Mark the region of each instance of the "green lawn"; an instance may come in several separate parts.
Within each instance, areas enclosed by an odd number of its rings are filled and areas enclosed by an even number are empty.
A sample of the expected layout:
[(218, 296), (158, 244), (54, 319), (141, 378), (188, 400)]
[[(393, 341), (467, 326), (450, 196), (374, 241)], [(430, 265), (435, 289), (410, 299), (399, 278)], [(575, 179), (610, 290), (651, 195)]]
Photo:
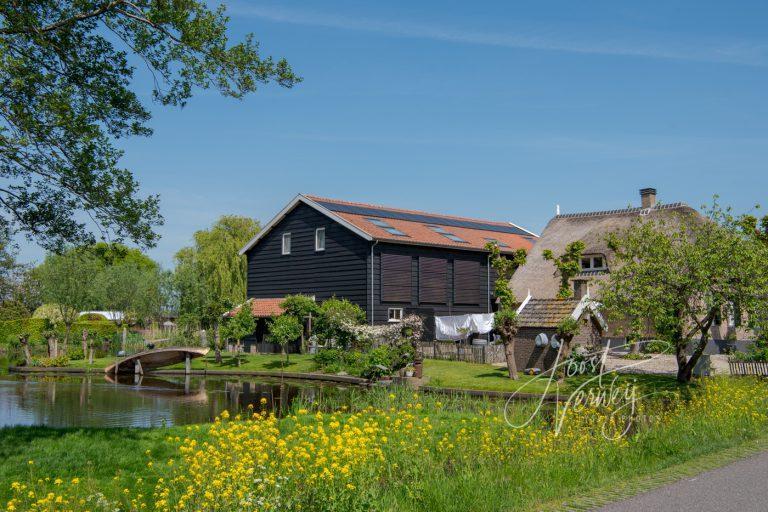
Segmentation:
[[(518, 380), (509, 379), (506, 368), (492, 365), (440, 360), (426, 359), (424, 373), (429, 379), (428, 386), (479, 390), (502, 391), (510, 392), (519, 390), (525, 393), (542, 393), (546, 390), (548, 378), (544, 377), (534, 377), (521, 374)], [(637, 374), (619, 374), (617, 382), (636, 381), (641, 392), (653, 392), (673, 390), (678, 389), (679, 385), (674, 378), (666, 376)], [(579, 376), (567, 379), (564, 384), (560, 384), (560, 393), (570, 392), (594, 376)], [(613, 374), (609, 374), (602, 377), (604, 382), (613, 378)], [(556, 389), (553, 383), (547, 392), (555, 393)]]
[[(440, 360), (426, 359), (424, 365), (424, 375), (429, 378), (428, 385), (438, 387), (511, 392), (519, 390), (525, 393), (542, 393), (546, 390), (547, 378), (523, 375), (517, 380), (508, 379), (506, 368), (492, 365)], [(194, 370), (255, 371), (265, 371), (278, 372), (282, 369), (287, 372), (302, 373), (319, 372), (310, 354), (292, 354), (287, 364), (281, 354), (241, 354), (241, 366), (237, 366), (234, 358), (228, 353), (224, 353), (222, 363), (217, 365), (213, 354), (193, 360), (192, 365)], [(651, 391), (670, 390), (679, 388), (677, 382), (672, 377), (649, 375), (619, 375), (619, 381), (636, 380), (641, 390)], [(560, 385), (560, 393), (572, 391), (591, 376), (570, 378)], [(114, 358), (95, 359), (93, 369), (101, 369), (114, 362)], [(90, 367), (85, 360), (70, 361), (70, 367)], [(167, 369), (184, 369), (184, 364), (178, 364)], [(554, 384), (549, 388), (548, 393), (556, 393)], [(604, 379), (613, 377), (605, 376)]]
[[(217, 370), (244, 371), (279, 371), (307, 373), (317, 371), (316, 365), (312, 361), (312, 356), (305, 354), (291, 354), (286, 364), (285, 357), (279, 354), (244, 354), (240, 356), (241, 363), (238, 367), (233, 356), (227, 352), (223, 354), (222, 364), (215, 363), (215, 357), (212, 353), (204, 357), (192, 360), (192, 368), (196, 370)], [(101, 369), (115, 362), (115, 358), (100, 358), (95, 360), (92, 368)], [(89, 367), (87, 360), (75, 360), (70, 362), (69, 367)], [(184, 369), (184, 363), (166, 367), (165, 369)]]

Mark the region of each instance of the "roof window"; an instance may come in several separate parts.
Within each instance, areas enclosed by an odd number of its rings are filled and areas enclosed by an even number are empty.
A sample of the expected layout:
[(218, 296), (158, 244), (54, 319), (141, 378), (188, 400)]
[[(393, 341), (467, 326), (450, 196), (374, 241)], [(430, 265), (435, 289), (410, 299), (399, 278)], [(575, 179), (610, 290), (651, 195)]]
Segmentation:
[(503, 248), (507, 248), (510, 246), (504, 242), (497, 239), (491, 238), (485, 238), (486, 242), (490, 242), (496, 244), (498, 247)]
[(408, 235), (396, 228), (392, 226), (384, 220), (376, 218), (367, 218), (367, 220), (376, 226), (395, 236), (408, 237)]
[(443, 227), (436, 225), (427, 225), (427, 227), (435, 232), (444, 236), (450, 240), (459, 243), (468, 243), (467, 241), (452, 233), (447, 231)]

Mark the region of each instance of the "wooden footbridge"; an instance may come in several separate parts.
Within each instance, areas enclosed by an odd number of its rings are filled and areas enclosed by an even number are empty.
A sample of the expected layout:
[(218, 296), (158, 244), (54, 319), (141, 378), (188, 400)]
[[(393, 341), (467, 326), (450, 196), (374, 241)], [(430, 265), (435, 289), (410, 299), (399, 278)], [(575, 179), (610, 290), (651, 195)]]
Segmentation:
[(123, 358), (110, 365), (105, 368), (105, 373), (110, 374), (120, 374), (131, 373), (143, 375), (145, 370), (149, 370), (161, 367), (185, 362), (185, 372), (190, 374), (191, 368), (191, 359), (202, 357), (209, 352), (210, 348), (194, 347), (168, 347), (143, 351)]

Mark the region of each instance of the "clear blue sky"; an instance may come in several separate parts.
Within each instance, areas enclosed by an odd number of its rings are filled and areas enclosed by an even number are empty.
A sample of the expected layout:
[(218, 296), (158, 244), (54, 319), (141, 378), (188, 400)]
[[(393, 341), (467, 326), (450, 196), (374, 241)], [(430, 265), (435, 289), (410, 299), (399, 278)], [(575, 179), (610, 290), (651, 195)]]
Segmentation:
[[(234, 37), (253, 31), (265, 54), (285, 56), (306, 81), (290, 91), (269, 86), (242, 101), (223, 98), (212, 92), (202, 92), (182, 110), (153, 106), (154, 137), (119, 142), (126, 152), (124, 164), (135, 172), (147, 193), (160, 193), (165, 220), (160, 244), (149, 253), (169, 268), (175, 251), (190, 242), (191, 234), (226, 213), (250, 215), (265, 223), (298, 192), (498, 220), (510, 220), (538, 233), (560, 204), (564, 212), (622, 207), (638, 201), (639, 187), (656, 186), (663, 202), (684, 201), (698, 207), (718, 192), (724, 202), (743, 211), (766, 201), (768, 186), (768, 2), (646, 1), (353, 2), (332, 0), (324, 2), (228, 2)], [(41, 250), (22, 244), (22, 260), (40, 260)]]

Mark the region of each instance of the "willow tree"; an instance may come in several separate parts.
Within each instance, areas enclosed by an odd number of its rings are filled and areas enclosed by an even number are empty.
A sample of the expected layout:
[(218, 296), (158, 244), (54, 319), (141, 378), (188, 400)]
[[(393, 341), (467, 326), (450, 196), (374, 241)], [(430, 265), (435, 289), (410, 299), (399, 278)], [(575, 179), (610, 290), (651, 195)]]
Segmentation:
[(518, 331), (518, 316), (517, 311), (518, 303), (509, 284), (516, 270), (526, 262), (526, 253), (525, 249), (519, 249), (508, 255), (502, 255), (498, 246), (495, 242), (489, 242), (485, 247), (490, 253), (490, 263), (498, 275), (494, 285), (494, 294), (498, 302), (498, 308), (494, 317), (496, 329), (499, 333), (505, 349), (505, 357), (507, 364), (508, 374), (511, 379), (519, 379), (515, 358), (514, 345), (514, 338)]
[(80, 312), (91, 307), (93, 303), (92, 286), (93, 281), (99, 269), (99, 265), (89, 254), (76, 250), (70, 250), (61, 255), (51, 254), (46, 257), (43, 263), (33, 270), (40, 287), (41, 297), (44, 302), (54, 305), (57, 314), (57, 318), (64, 327), (64, 345), (68, 343), (73, 323), (79, 318)]
[(246, 299), (247, 262), (245, 256), (239, 255), (239, 250), (260, 231), (259, 222), (249, 217), (226, 215), (219, 218), (210, 229), (197, 231), (193, 236), (194, 244), (179, 251), (175, 254), (176, 266), (174, 277), (178, 291), (179, 315), (183, 323), (206, 329), (217, 327), (222, 314), (230, 307), (243, 303)]
[(745, 315), (756, 319), (765, 312), (768, 299), (768, 274), (765, 270), (765, 263), (768, 259), (768, 246), (744, 230), (739, 218), (715, 204), (705, 218), (697, 215), (681, 215), (674, 221), (640, 218), (629, 227), (609, 236), (609, 247), (615, 251), (616, 263), (601, 290), (601, 301), (610, 314), (643, 320), (644, 325), (665, 337), (674, 347), (678, 367), (677, 380), (687, 383), (710, 338), (710, 328), (721, 315)]
[(211, 9), (204, 0), (28, 0), (0, 2), (0, 173), (3, 183), (0, 189), (0, 231), (21, 232), (48, 249), (58, 251), (68, 244), (83, 245), (96, 240), (84, 219), (93, 220), (103, 237), (118, 241), (125, 238), (143, 246), (154, 246), (159, 238), (154, 228), (162, 223), (158, 196), (142, 194), (132, 172), (118, 165), (122, 154), (114, 142), (129, 136), (149, 136), (153, 132), (148, 125), (151, 115), (133, 88), (140, 88), (140, 79), (148, 81), (157, 104), (183, 107), (197, 89), (213, 89), (228, 97), (241, 98), (270, 82), (289, 88), (300, 81), (286, 61), (261, 56), (252, 34), (233, 44), (227, 37), (228, 20), (223, 7)]

